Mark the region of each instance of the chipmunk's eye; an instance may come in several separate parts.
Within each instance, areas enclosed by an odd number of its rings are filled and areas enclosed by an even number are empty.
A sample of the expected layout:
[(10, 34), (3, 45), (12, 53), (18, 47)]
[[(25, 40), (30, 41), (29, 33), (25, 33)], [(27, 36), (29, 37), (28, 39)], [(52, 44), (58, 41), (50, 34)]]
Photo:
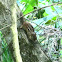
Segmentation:
[(30, 31), (30, 28), (28, 26), (28, 31)]

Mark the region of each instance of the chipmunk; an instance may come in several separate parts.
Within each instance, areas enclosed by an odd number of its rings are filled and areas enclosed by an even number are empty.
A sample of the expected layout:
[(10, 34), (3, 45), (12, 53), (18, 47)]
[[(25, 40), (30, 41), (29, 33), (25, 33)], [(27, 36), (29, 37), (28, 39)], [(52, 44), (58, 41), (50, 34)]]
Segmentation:
[(25, 21), (24, 21), (22, 26), (20, 28), (24, 29), (26, 31), (28, 39), (32, 41), (38, 40), (37, 39), (35, 31), (34, 33), (34, 28), (33, 27), (29, 22)]

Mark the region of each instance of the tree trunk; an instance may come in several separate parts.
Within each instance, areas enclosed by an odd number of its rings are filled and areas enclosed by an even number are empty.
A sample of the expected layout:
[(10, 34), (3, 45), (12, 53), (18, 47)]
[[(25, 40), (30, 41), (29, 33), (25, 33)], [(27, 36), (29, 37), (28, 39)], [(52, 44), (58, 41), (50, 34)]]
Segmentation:
[[(10, 9), (11, 7), (10, 12), (11, 10), (11, 16), (12, 20), (10, 20), (11, 22), (10, 26), (11, 25), (10, 29), (11, 27), (12, 40), (13, 46), (12, 44), (13, 48), (14, 52), (13, 51), (15, 58), (16, 62), (22, 62), (22, 60), (20, 54), (19, 44), (18, 37), (17, 27), (17, 23), (16, 10), (16, 0), (14, 0), (12, 3), (14, 4), (9, 3), (11, 4)], [(3, 13), (5, 17), (6, 20), (6, 16), (5, 13)], [(8, 9), (4, 7), (4, 8), (3, 12), (5, 9)], [(2, 1), (1, 5), (3, 3)], [(10, 17), (9, 16), (9, 18), (10, 18)]]
[(13, 41), (13, 45), (12, 45), (14, 50), (14, 54), (16, 61), (17, 62), (22, 62), (22, 60), (20, 54), (19, 45), (18, 36), (17, 27), (17, 23), (16, 10), (16, 0), (14, 0), (14, 3), (11, 7), (12, 16), (11, 14), (12, 18), (12, 22), (11, 20), (12, 23), (11, 25), (12, 37)]
[[(10, 41), (14, 41), (13, 45), (13, 49), (14, 47), (16, 50), (15, 46), (16, 47), (17, 45), (17, 47), (18, 48), (18, 53), (19, 51), (19, 47), (20, 46), (20, 53), (22, 57), (22, 61), (25, 62), (51, 62), (49, 58), (45, 55), (41, 48), (40, 44), (38, 42), (34, 43), (31, 43), (29, 39), (28, 41), (28, 38), (24, 30), (22, 29), (20, 29), (20, 25), (21, 27), (23, 20), (24, 22), (24, 18), (22, 17), (21, 19), (20, 16), (22, 16), (22, 12), (21, 14), (20, 11), (17, 6), (17, 14), (18, 20), (17, 20), (15, 15), (16, 15), (15, 11), (16, 13), (15, 9), (16, 11), (15, 6), (15, 5), (13, 4), (15, 4), (15, 0), (0, 0), (0, 10), (1, 8), (0, 13), (0, 24), (6, 23), (5, 24), (0, 26), (0, 31), (1, 30), (4, 36), (4, 37), (6, 40), (8, 44), (12, 42)], [(19, 38), (19, 45), (18, 47), (18, 41), (17, 43), (18, 40)], [(17, 28), (18, 30), (18, 36), (17, 33)], [(13, 5), (14, 5), (14, 7), (12, 7)], [(14, 51), (17, 52), (17, 50)], [(3, 29), (1, 29), (2, 28), (3, 26)], [(16, 37), (13, 36), (15, 35)], [(6, 25), (7, 23), (7, 27)], [(5, 30), (4, 28), (5, 26)], [(13, 27), (11, 28), (9, 27)], [(14, 27), (14, 30), (13, 28)], [(16, 41), (15, 39), (16, 38)]]

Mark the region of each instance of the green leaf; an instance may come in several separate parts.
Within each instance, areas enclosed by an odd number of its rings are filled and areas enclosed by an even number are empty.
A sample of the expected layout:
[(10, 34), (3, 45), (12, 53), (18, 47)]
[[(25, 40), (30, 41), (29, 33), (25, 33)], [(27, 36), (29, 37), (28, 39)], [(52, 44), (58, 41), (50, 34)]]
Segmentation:
[(62, 50), (60, 50), (60, 55), (61, 53), (60, 57), (62, 57)]
[(13, 62), (13, 59), (11, 53), (10, 53), (8, 48), (7, 45), (6, 41), (3, 37), (2, 32), (0, 32), (1, 37), (0, 35), (2, 42), (2, 48), (3, 52), (2, 56), (3, 62)]
[(32, 6), (31, 5), (27, 5), (26, 8), (26, 10), (22, 13), (25, 14), (26, 14), (34, 10)]
[(38, 18), (43, 18), (44, 17), (43, 14), (45, 12), (44, 8), (43, 10), (39, 10), (37, 14), (36, 15), (37, 18), (40, 19)]
[(49, 0), (45, 0), (48, 1), (49, 3)]
[(60, 43), (62, 46), (62, 37)]
[(44, 5), (45, 5), (45, 3), (41, 3)]
[[(48, 20), (45, 24), (49, 25), (50, 24), (55, 24), (56, 16), (51, 19), (53, 20)], [(57, 25), (57, 24), (56, 23), (56, 25)]]
[(44, 24), (50, 24), (51, 22), (51, 20), (49, 20)]
[(55, 28), (58, 28), (58, 24), (59, 23), (55, 22)]
[(25, 2), (25, 3), (30, 5), (33, 6), (37, 6), (38, 4), (38, 0), (21, 0), (21, 2)]
[(52, 5), (51, 8), (54, 12), (55, 10), (53, 6)]
[(31, 6), (37, 6), (38, 4), (38, 0), (32, 0), (29, 2)]
[(60, 27), (61, 31), (62, 29), (62, 24)]
[(29, 3), (29, 0), (21, 0), (21, 2)]
[(43, 14), (44, 17), (48, 16), (48, 15), (45, 11)]
[(56, 20), (57, 16), (56, 16), (52, 18), (52, 20)]
[(38, 5), (38, 0), (21, 0), (21, 2), (25, 2), (25, 12), (24, 10), (23, 14), (26, 14), (34, 10), (33, 7)]

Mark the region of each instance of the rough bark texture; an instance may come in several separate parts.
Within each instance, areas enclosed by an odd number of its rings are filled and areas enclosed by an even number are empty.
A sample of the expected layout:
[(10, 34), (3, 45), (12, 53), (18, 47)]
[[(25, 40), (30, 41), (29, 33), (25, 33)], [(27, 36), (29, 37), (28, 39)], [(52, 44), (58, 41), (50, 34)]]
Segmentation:
[[(49, 60), (49, 58), (47, 58), (47, 56), (43, 53), (43, 51), (41, 50), (41, 47), (40, 44), (37, 42), (35, 43), (31, 43), (30, 40), (28, 40), (28, 38), (25, 32), (23, 29), (20, 29), (20, 26), (21, 26), (24, 19), (23, 19), (23, 17), (17, 21), (18, 21), (17, 24), (18, 24), (18, 37), (19, 37), (20, 53), (21, 53), (22, 58), (23, 62), (52, 62)], [(10, 9), (12, 4), (13, 4), (14, 0), (0, 0), (0, 30), (2, 31), (3, 34), (5, 39), (6, 39), (7, 42), (9, 44), (12, 41), (12, 33), (11, 32), (10, 26), (11, 26), (10, 24), (11, 24), (11, 20), (12, 20), (12, 18), (11, 15), (12, 13), (11, 13), (11, 9)], [(20, 12), (19, 9), (17, 8), (17, 16), (19, 18), (20, 17)], [(1, 28), (6, 27), (6, 23), (7, 25), (10, 25), (9, 27), (6, 28), (1, 30)], [(4, 26), (3, 23), (5, 23)], [(22, 16), (22, 13), (21, 13)], [(1, 25), (2, 24), (2, 25)]]

